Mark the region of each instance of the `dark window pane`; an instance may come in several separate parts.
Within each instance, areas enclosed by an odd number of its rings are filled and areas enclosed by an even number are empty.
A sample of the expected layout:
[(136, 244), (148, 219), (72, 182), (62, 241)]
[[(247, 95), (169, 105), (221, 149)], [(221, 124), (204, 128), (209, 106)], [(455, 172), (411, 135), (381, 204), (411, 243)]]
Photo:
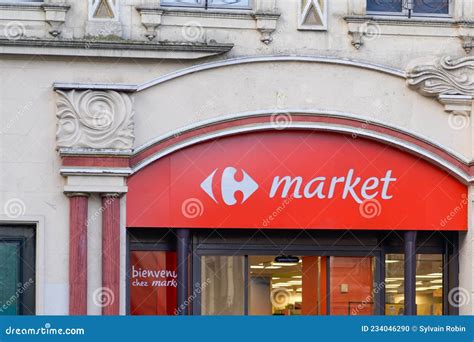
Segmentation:
[(196, 7), (200, 7), (204, 6), (204, 0), (162, 0), (160, 4), (162, 5), (169, 6), (185, 6)]
[(223, 7), (227, 8), (229, 7), (242, 8), (246, 8), (250, 7), (250, 0), (208, 0), (208, 5), (211, 7)]
[(367, 0), (367, 11), (382, 12), (402, 12), (402, 0)]
[(415, 0), (414, 3), (414, 11), (415, 13), (438, 14), (449, 14), (449, 1), (451, 0)]
[(19, 277), (19, 242), (0, 242), (0, 315), (15, 315), (19, 313), (19, 298), (18, 285), (20, 280)]

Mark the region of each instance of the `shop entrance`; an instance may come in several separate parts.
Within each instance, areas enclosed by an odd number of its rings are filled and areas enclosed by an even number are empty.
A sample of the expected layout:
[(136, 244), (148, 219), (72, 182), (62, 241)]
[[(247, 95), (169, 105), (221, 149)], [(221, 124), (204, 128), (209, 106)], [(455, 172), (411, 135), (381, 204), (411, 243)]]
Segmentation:
[[(135, 315), (178, 315), (183, 313), (199, 315), (404, 315), (406, 279), (405, 281), (404, 238), (396, 232), (359, 231), (356, 235), (348, 232), (326, 231), (308, 231), (303, 234), (288, 230), (254, 231), (228, 230), (224, 232), (216, 230), (195, 230), (191, 239), (189, 257), (186, 262), (190, 270), (184, 305), (178, 305), (177, 294), (178, 289), (177, 230), (173, 229), (129, 229), (129, 283), (128, 293), (129, 313)], [(450, 291), (458, 286), (458, 263), (456, 247), (458, 235), (454, 233), (421, 232), (418, 236), (415, 260), (415, 282), (411, 285), (415, 293), (417, 315), (444, 315), (457, 313), (448, 300)]]
[(201, 299), (201, 314), (206, 315), (325, 315), (375, 315), (374, 270), (374, 257), (335, 256), (247, 255), (245, 256), (202, 256), (201, 261), (201, 280), (209, 284), (203, 288)]

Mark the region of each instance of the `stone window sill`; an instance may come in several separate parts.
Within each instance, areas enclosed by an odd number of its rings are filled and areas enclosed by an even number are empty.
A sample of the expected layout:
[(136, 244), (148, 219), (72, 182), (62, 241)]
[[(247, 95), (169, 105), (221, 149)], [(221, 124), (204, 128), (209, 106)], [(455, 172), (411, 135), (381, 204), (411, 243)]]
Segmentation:
[[(460, 38), (467, 53), (471, 52), (466, 43), (474, 36), (474, 21), (466, 20), (456, 20), (450, 17), (416, 17), (408, 18), (404, 16), (368, 15), (355, 15), (343, 17), (348, 25), (348, 32), (352, 37), (352, 43), (357, 49), (364, 44), (364, 36), (372, 34), (383, 36), (414, 36), (437, 37), (455, 37)], [(416, 30), (412, 29), (416, 26)]]
[(48, 37), (48, 32), (54, 37), (58, 36), (61, 32), (62, 27), (65, 21), (67, 11), (70, 9), (70, 5), (39, 2), (13, 2), (9, 3), (0, 3), (0, 20), (8, 21), (3, 31), (4, 35), (7, 39), (19, 39), (26, 35), (30, 35), (40, 38)]
[[(280, 16), (280, 13), (234, 9), (230, 10), (216, 9), (209, 9), (205, 10), (201, 9), (153, 7), (140, 6), (136, 8), (141, 16), (141, 21), (146, 30), (145, 35), (149, 40), (153, 40), (157, 35), (159, 29), (165, 27), (185, 27), (189, 25), (190, 20), (203, 28), (242, 29), (259, 30), (262, 36), (261, 41), (268, 45), (271, 41), (271, 34), (276, 28), (277, 22)], [(166, 37), (161, 37), (161, 39), (166, 39)]]

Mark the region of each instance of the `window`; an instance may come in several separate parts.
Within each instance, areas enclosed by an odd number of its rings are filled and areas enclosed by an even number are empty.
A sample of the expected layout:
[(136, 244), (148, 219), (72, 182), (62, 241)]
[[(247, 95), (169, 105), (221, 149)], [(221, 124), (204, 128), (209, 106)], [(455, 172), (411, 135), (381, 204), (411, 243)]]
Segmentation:
[(17, 227), (0, 227), (0, 315), (35, 315), (35, 240), (33, 228)]
[(202, 8), (206, 9), (209, 8), (242, 9), (250, 9), (251, 5), (251, 0), (162, 0), (161, 3), (162, 6), (176, 6), (183, 7)]
[(385, 314), (390, 316), (397, 315), (404, 315), (404, 254), (387, 254), (385, 260), (385, 296), (386, 300), (385, 307)]
[(201, 305), (202, 315), (244, 315), (245, 311), (245, 256), (203, 256), (201, 260), (202, 282), (202, 290)]
[[(442, 254), (417, 254), (416, 259), (416, 297), (417, 315), (443, 315), (443, 258)], [(385, 282), (386, 304), (385, 311), (386, 315), (403, 315), (404, 305), (404, 254), (387, 254), (385, 262), (386, 276)]]
[(449, 15), (450, 2), (453, 0), (367, 0), (367, 12), (375, 14), (401, 15), (410, 17), (411, 16), (443, 16)]

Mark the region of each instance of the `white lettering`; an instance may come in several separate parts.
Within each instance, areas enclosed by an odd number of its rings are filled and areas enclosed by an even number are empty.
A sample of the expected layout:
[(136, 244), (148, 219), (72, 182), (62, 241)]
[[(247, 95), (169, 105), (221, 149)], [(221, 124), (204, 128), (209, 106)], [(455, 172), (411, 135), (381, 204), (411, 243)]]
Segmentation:
[(350, 169), (347, 175), (345, 184), (342, 198), (345, 200), (349, 192), (351, 195), (357, 203), (362, 203), (362, 202), (355, 192), (354, 189), (360, 181), (361, 179), (360, 177), (356, 177), (355, 181), (351, 184), (352, 179), (354, 171), (353, 169)]
[[(316, 196), (320, 199), (325, 199), (325, 194), (324, 196), (323, 191), (324, 183), (327, 177), (316, 177), (309, 181), (304, 188), (304, 197), (307, 198), (311, 198)], [(319, 182), (319, 183), (313, 192), (311, 192), (311, 187), (315, 182)]]
[(300, 198), (302, 197), (299, 192), (302, 182), (302, 177), (296, 177), (293, 179), (289, 176), (285, 176), (280, 180), (280, 176), (276, 176), (273, 181), (273, 182), (270, 193), (270, 198), (273, 198), (278, 190), (279, 186), (284, 182), (285, 182), (285, 184), (281, 194), (282, 199), (283, 198), (287, 197), (289, 191), (294, 182), (296, 182), (296, 184), (294, 188), (293, 197), (296, 198)]
[(376, 191), (371, 195), (366, 192), (370, 190), (375, 190), (379, 185), (379, 179), (375, 177), (369, 177), (363, 184), (361, 190), (362, 197), (365, 199), (371, 199), (377, 196), (378, 195), (378, 191)]
[(391, 178), (392, 172), (392, 170), (388, 170), (385, 177), (380, 180), (385, 184), (383, 184), (382, 193), (381, 195), (382, 199), (391, 199), (393, 196), (387, 194), (389, 185), (389, 183), (393, 181), (393, 182), (397, 180), (396, 178)]
[[(392, 170), (387, 170), (384, 176), (380, 178), (374, 176), (363, 179), (359, 176), (354, 175), (356, 174), (355, 169), (348, 169), (346, 176), (334, 176), (330, 178), (322, 176), (315, 177), (306, 181), (300, 176), (293, 177), (288, 175), (284, 176), (275, 176), (273, 180), (269, 194), (270, 198), (279, 197), (283, 198), (290, 197), (297, 199), (302, 198), (308, 198), (329, 199), (333, 198), (340, 192), (342, 199), (351, 198), (359, 204), (365, 200), (372, 199), (380, 195), (381, 199), (388, 200), (394, 196), (389, 193), (390, 185), (398, 179), (392, 176)], [(323, 192), (328, 184), (327, 195)], [(266, 222), (266, 224), (274, 219), (270, 217)], [(336, 184), (344, 184), (339, 188)]]
[(339, 183), (343, 183), (344, 181), (344, 177), (333, 177), (331, 181), (331, 182), (327, 198), (333, 198), (334, 193), (336, 184)]

